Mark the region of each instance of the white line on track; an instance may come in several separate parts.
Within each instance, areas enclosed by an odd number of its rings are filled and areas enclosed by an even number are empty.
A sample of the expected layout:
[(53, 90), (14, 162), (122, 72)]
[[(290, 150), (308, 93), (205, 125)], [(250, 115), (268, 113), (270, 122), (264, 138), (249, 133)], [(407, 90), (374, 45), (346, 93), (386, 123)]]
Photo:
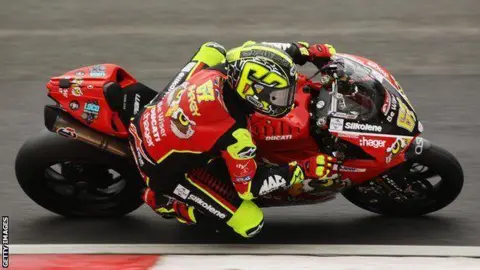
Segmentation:
[(284, 244), (276, 245), (254, 244), (193, 244), (189, 245), (183, 244), (85, 244), (47, 244), (43, 245), (27, 244), (11, 244), (11, 254), (151, 254), (174, 255), (196, 255), (200, 254), (209, 255), (300, 255), (327, 256), (413, 256), (436, 257), (480, 257), (480, 247), (458, 246), (406, 246), (384, 245), (294, 245)]
[(345, 270), (422, 270), (450, 270), (454, 269), (469, 270), (476, 270), (480, 269), (480, 259), (472, 258), (433, 258), (411, 257), (397, 257), (393, 258), (385, 257), (355, 257), (351, 256), (333, 257), (303, 256), (260, 256), (256, 255), (252, 256), (245, 255), (239, 256), (206, 256), (175, 255), (171, 256), (160, 256), (160, 258), (154, 266), (149, 269), (154, 270), (182, 270), (186, 269), (205, 270), (223, 270), (227, 269), (250, 270), (262, 270), (301, 269), (305, 270), (312, 269)]

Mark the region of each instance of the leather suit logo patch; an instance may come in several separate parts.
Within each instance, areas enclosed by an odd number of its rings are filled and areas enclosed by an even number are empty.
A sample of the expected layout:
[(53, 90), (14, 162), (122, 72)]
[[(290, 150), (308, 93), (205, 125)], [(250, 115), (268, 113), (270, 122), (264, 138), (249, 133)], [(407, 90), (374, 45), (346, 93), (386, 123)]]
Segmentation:
[(170, 126), (172, 131), (178, 138), (183, 139), (187, 139), (194, 135), (194, 131), (193, 126), (197, 125), (194, 121), (190, 120), (188, 116), (184, 113), (183, 109), (179, 107), (179, 105), (181, 98), (185, 92), (186, 88), (184, 87), (188, 84), (184, 83), (173, 90), (167, 93), (167, 103), (170, 107), (165, 115), (171, 119)]
[(181, 139), (187, 139), (194, 135), (194, 131), (193, 126), (197, 125), (196, 124), (196, 123), (188, 118), (185, 114), (181, 108), (178, 108), (172, 113), (171, 118), (171, 124), (170, 124), (172, 131), (175, 135)]

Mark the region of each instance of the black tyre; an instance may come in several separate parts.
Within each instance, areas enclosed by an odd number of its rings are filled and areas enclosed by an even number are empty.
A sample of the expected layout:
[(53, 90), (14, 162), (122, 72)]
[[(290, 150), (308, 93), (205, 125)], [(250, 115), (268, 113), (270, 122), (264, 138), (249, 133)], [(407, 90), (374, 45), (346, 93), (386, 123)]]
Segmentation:
[(357, 186), (348, 189), (343, 192), (344, 197), (357, 206), (366, 210), (379, 214), (390, 216), (420, 216), (437, 211), (445, 207), (454, 201), (462, 190), (464, 179), (463, 171), (459, 162), (453, 155), (443, 148), (436, 146), (423, 139), (425, 146), (422, 147), (422, 151), (415, 152), (415, 145), (410, 149), (407, 162), (397, 169), (403, 170), (403, 176), (400, 183), (397, 182), (397, 187), (400, 191), (403, 187), (405, 194), (392, 192), (391, 189), (385, 192), (385, 185), (375, 184), (373, 181)]
[(143, 187), (143, 182), (136, 168), (128, 160), (100, 150), (81, 142), (63, 137), (45, 130), (37, 136), (24, 143), (17, 155), (15, 163), (16, 176), (21, 187), (28, 196), (39, 205), (48, 210), (63, 216), (76, 217), (113, 217), (122, 216), (135, 210), (142, 205), (141, 194)]

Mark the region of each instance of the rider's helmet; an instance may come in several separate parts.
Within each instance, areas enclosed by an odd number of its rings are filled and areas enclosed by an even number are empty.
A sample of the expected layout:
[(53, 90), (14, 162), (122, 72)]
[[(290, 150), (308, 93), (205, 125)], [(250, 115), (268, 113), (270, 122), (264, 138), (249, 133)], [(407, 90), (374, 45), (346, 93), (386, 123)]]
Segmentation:
[(275, 117), (281, 117), (287, 114), (293, 107), (296, 88), (297, 70), (292, 58), (284, 52), (276, 48), (261, 44), (249, 44), (230, 50), (227, 54), (226, 60), (227, 64), (227, 82), (238, 95), (242, 99), (252, 105), (254, 109), (260, 113)]

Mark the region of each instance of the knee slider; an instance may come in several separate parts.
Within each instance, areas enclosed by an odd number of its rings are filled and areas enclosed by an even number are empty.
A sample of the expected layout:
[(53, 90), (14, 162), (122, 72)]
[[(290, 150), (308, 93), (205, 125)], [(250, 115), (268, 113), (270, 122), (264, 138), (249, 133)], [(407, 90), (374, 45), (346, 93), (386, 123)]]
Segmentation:
[(262, 210), (254, 203), (251, 201), (244, 200), (240, 206), (227, 223), (235, 232), (246, 238), (252, 237), (260, 232), (262, 228), (264, 223)]

